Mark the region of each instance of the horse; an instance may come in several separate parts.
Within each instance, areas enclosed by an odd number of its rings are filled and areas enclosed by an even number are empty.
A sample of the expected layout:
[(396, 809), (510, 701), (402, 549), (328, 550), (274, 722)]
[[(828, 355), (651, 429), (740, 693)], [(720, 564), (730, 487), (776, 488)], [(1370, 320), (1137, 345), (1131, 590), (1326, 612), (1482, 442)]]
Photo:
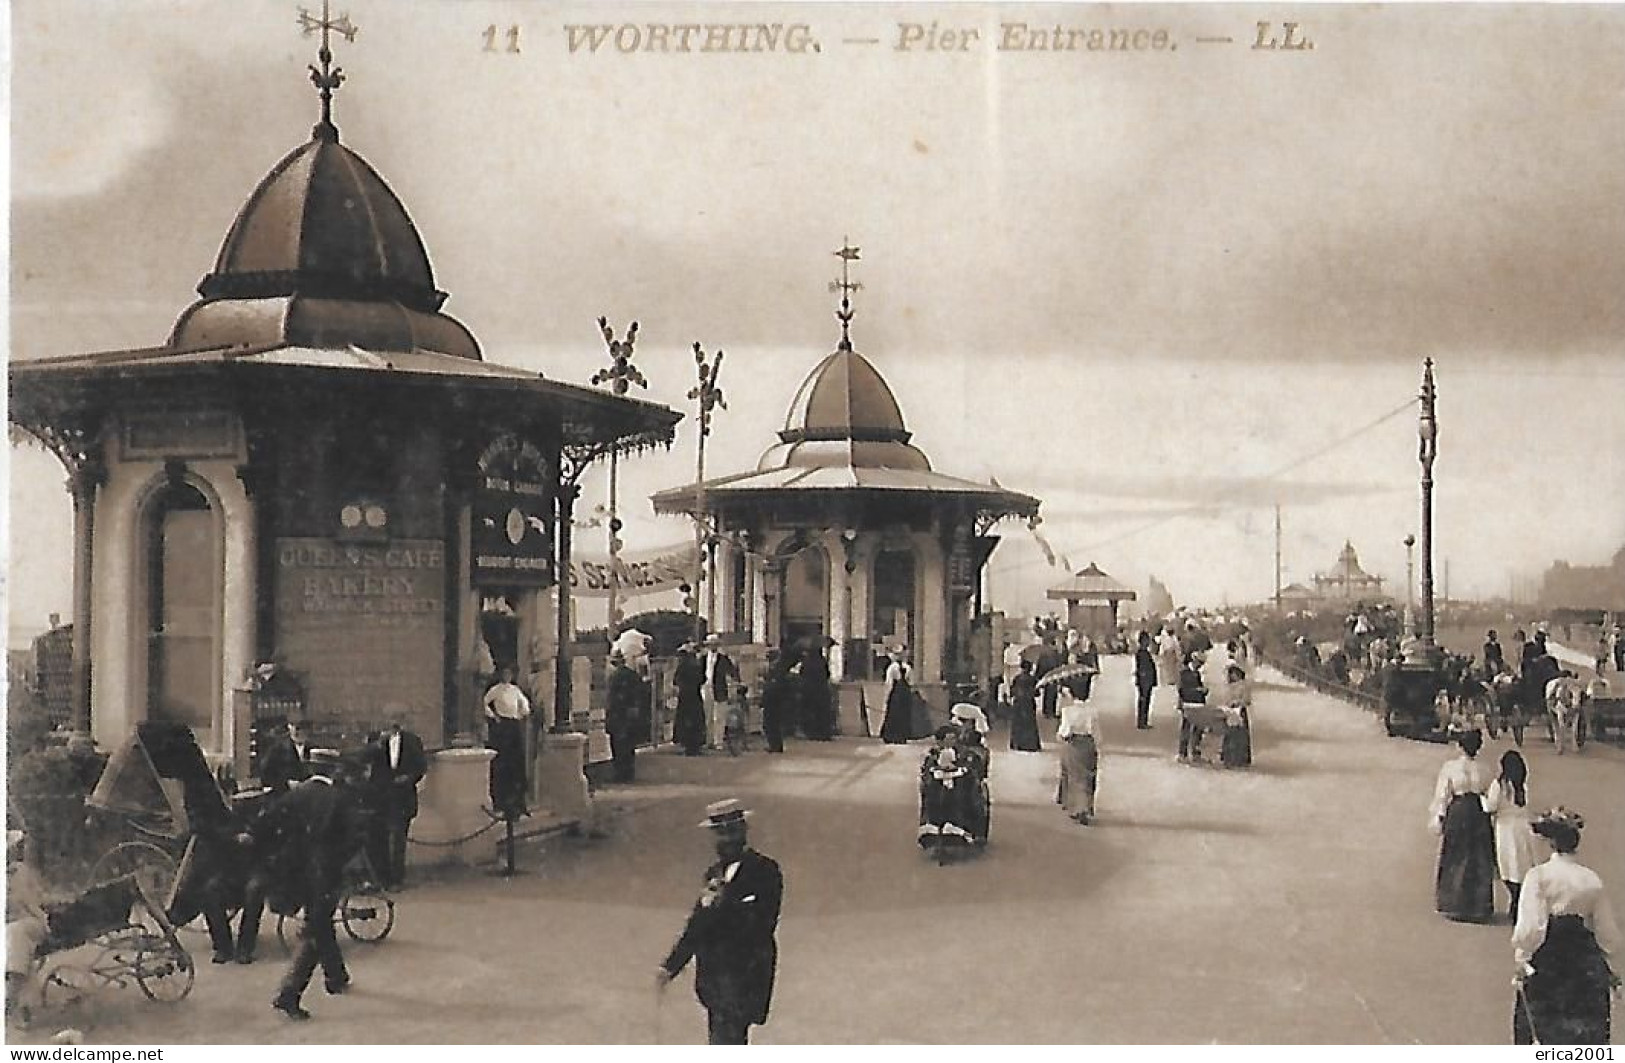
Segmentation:
[(1584, 738), (1583, 710), (1587, 699), (1586, 685), (1571, 674), (1565, 673), (1547, 682), (1545, 693), (1545, 704), (1548, 726), (1558, 753), (1564, 754), (1566, 741), (1573, 741), (1577, 750), (1583, 746)]

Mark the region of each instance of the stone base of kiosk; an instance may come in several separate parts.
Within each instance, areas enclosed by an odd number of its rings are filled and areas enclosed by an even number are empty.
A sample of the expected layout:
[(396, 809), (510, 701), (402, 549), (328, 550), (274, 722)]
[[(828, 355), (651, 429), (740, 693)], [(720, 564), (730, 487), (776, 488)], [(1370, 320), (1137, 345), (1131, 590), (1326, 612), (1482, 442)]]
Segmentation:
[(486, 748), (453, 748), (431, 754), (429, 770), (419, 790), (419, 813), (411, 825), (407, 855), (409, 867), (486, 864), (495, 861), (503, 834), (501, 826), (468, 838), (491, 822), (485, 810), (489, 805), (489, 766), (496, 753)]
[(587, 735), (573, 732), (543, 734), (540, 739), (535, 762), (533, 804), (542, 823), (553, 826), (591, 824), (593, 808), (586, 772)]

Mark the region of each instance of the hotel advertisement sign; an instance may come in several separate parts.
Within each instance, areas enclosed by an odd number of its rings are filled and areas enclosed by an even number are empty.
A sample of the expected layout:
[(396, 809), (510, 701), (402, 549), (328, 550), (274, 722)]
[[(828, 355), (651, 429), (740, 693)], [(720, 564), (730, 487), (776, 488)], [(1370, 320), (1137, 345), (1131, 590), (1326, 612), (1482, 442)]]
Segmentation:
[(546, 459), (539, 447), (512, 434), (500, 435), (480, 453), (472, 505), (472, 582), (479, 587), (543, 587), (553, 585), (553, 505)]

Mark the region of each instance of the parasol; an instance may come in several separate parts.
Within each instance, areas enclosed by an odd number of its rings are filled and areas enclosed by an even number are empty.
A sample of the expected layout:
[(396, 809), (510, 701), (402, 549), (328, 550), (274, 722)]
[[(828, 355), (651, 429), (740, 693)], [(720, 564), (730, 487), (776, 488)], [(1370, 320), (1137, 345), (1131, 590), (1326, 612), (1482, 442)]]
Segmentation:
[(1063, 683), (1074, 678), (1097, 675), (1099, 670), (1094, 666), (1082, 664), (1073, 664), (1053, 669), (1038, 680), (1036, 686), (1040, 688), (1051, 685)]

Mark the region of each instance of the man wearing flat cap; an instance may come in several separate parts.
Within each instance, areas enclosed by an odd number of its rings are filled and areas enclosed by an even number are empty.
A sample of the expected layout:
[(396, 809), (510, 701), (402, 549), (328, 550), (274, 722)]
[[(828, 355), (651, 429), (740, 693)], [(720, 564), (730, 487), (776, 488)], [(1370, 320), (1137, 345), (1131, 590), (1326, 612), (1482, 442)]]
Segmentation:
[(735, 798), (709, 804), (706, 818), (700, 825), (712, 832), (718, 858), (707, 871), (704, 890), (689, 916), (683, 932), (660, 967), (656, 983), (663, 988), (685, 968), (691, 958), (696, 961), (695, 994), (708, 1013), (709, 1044), (748, 1044), (749, 1027), (767, 1021), (775, 976), (777, 951), (775, 934), (782, 900), (783, 878), (777, 862), (747, 846), (747, 818), (751, 814)]

